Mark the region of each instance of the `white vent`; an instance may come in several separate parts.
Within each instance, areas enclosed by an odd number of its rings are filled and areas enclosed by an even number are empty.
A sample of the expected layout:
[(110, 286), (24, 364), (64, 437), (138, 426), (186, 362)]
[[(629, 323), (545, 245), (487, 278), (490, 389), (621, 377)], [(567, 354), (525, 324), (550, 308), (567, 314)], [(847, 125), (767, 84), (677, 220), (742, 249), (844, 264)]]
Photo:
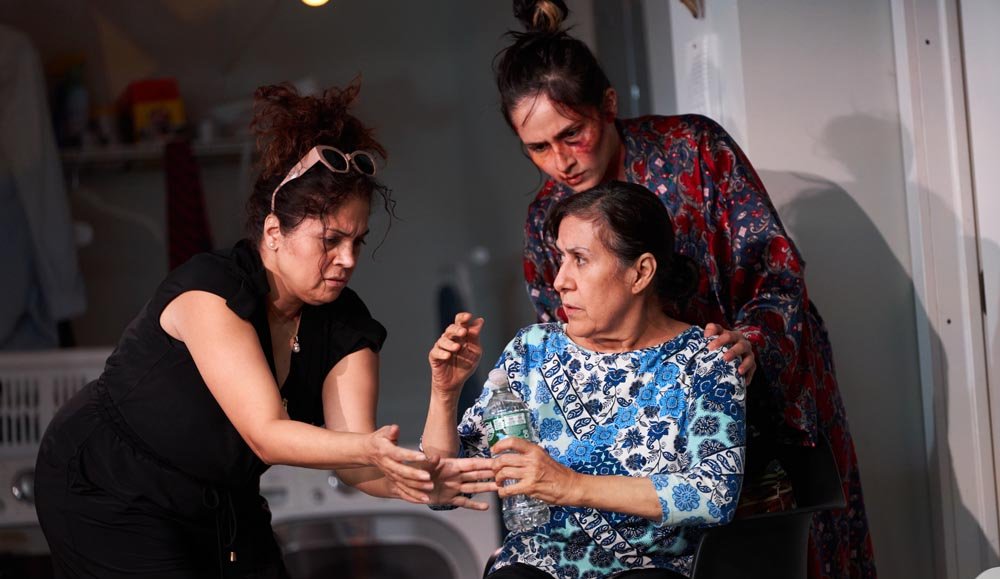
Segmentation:
[(36, 455), (41, 437), (55, 413), (63, 404), (86, 384), (99, 376), (110, 353), (108, 349), (67, 349), (35, 352), (10, 352), (0, 353), (0, 458), (21, 457), (32, 457)]

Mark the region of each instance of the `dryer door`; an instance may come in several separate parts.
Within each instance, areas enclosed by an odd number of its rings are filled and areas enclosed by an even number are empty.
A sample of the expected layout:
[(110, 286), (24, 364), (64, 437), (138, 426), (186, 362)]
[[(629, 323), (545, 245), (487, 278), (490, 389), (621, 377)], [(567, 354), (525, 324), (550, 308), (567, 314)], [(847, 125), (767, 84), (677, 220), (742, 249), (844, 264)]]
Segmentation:
[(462, 536), (450, 526), (432, 517), (403, 513), (380, 513), (376, 515), (349, 515), (276, 524), (274, 530), (284, 551), (286, 566), (293, 579), (326, 579), (333, 577), (348, 579), (425, 579), (429, 578), (456, 579), (480, 576), (482, 567)]

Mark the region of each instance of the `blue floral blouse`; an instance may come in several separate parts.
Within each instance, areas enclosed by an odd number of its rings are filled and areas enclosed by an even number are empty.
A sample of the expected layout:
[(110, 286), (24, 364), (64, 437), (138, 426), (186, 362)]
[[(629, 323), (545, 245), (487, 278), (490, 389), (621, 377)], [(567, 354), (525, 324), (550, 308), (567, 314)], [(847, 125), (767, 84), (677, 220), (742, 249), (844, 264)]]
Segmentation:
[[(583, 349), (565, 335), (562, 324), (548, 323), (523, 328), (507, 346), (496, 366), (506, 370), (513, 390), (532, 408), (532, 424), (544, 449), (556, 460), (579, 472), (594, 475), (625, 475), (651, 478), (662, 506), (662, 521), (586, 508), (552, 506), (550, 523), (530, 532), (514, 534), (507, 537), (494, 569), (520, 561), (564, 579), (601, 577), (626, 568), (666, 568), (688, 575), (694, 549), (704, 527), (730, 522), (735, 511), (743, 473), (745, 422), (745, 383), (737, 371), (738, 363), (722, 360), (723, 349), (709, 352), (702, 328), (694, 326), (664, 344), (634, 351), (608, 354)], [(486, 388), (474, 406), (467, 411), (458, 427), (464, 456), (490, 457), (482, 417), (489, 395)]]

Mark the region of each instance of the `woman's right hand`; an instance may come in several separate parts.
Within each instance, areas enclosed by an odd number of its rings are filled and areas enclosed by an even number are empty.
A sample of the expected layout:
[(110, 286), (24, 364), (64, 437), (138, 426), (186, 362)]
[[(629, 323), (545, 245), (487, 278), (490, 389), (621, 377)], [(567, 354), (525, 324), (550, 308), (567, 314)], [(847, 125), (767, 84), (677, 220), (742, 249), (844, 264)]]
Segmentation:
[(448, 326), (434, 345), (428, 356), (431, 369), (431, 385), (433, 390), (447, 394), (456, 394), (477, 367), (482, 355), (479, 335), (484, 323), (483, 318), (473, 318), (472, 313), (462, 312), (456, 315), (454, 323)]
[(430, 499), (428, 493), (435, 489), (429, 473), (425, 470), (407, 465), (406, 462), (419, 463), (427, 461), (428, 457), (421, 452), (404, 448), (398, 446), (399, 427), (395, 424), (380, 428), (367, 436), (367, 451), (371, 464), (378, 468), (391, 483), (393, 492), (401, 499), (418, 504), (427, 504)]

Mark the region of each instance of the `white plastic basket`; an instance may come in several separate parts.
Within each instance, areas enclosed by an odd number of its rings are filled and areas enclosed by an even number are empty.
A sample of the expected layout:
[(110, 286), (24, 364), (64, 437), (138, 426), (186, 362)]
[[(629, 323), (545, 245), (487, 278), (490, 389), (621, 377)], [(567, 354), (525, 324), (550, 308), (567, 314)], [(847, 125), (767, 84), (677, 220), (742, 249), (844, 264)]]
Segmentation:
[(37, 453), (40, 438), (59, 407), (86, 384), (99, 376), (111, 351), (107, 348), (91, 349), (68, 349), (28, 352), (0, 352), (0, 459), (19, 457), (34, 457)]

